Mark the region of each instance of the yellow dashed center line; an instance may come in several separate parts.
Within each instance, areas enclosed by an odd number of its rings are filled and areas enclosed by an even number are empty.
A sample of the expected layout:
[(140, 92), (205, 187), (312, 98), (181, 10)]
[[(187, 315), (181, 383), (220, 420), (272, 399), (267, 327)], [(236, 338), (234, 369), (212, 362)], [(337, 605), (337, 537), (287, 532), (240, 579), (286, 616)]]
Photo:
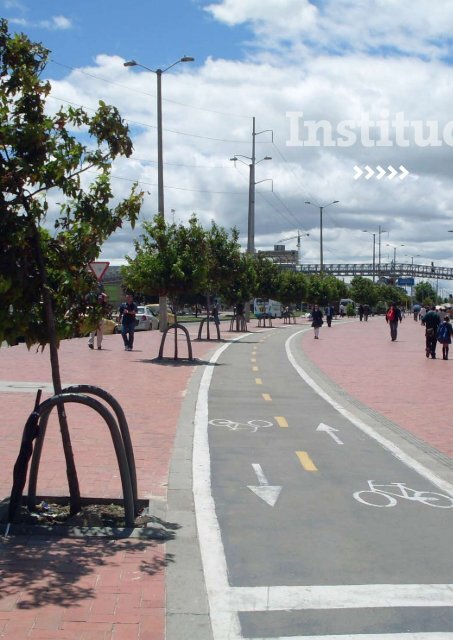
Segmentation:
[(288, 427), (288, 423), (286, 419), (285, 418), (280, 416), (276, 416), (275, 419), (279, 427), (283, 428), (287, 428)]
[(272, 401), (272, 399), (270, 395), (271, 394), (263, 393), (262, 396), (265, 401), (270, 401), (268, 402)]
[(259, 367), (257, 366), (253, 366), (252, 369), (252, 371), (256, 372), (259, 371)]
[(251, 358), (251, 362), (254, 363), (256, 362), (256, 358)]
[(317, 468), (311, 459), (307, 452), (301, 451), (296, 451), (296, 455), (297, 455), (303, 467), (306, 471), (315, 471), (319, 470)]
[(263, 383), (261, 378), (256, 378), (255, 381), (257, 385), (262, 385)]

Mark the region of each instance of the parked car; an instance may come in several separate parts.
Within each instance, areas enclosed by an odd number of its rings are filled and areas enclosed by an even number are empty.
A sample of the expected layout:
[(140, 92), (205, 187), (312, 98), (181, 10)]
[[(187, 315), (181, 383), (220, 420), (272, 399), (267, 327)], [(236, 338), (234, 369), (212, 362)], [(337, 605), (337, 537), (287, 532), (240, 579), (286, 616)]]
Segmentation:
[[(152, 310), (145, 306), (138, 306), (137, 309), (136, 320), (136, 324), (135, 331), (146, 331), (154, 329), (158, 329), (159, 325), (158, 317), (154, 314)], [(117, 323), (114, 330), (114, 333), (121, 333), (121, 323)]]
[[(147, 304), (146, 307), (148, 309), (152, 312), (157, 319), (159, 318), (159, 304)], [(175, 322), (175, 315), (171, 312), (168, 309), (167, 312), (168, 324), (171, 324)]]

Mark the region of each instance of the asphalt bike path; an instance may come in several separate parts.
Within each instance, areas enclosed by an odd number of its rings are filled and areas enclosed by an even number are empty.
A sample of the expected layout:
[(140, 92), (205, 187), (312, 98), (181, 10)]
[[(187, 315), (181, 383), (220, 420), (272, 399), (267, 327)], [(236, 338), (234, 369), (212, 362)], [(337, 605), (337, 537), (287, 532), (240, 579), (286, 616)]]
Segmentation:
[(195, 419), (194, 474), (195, 509), (214, 640), (249, 638), (325, 638), (442, 640), (453, 637), (453, 553), (453, 486), (405, 453), (394, 442), (373, 430), (372, 420), (326, 396), (307, 373), (300, 347), (300, 327), (286, 326), (247, 335), (217, 351), (202, 378)]

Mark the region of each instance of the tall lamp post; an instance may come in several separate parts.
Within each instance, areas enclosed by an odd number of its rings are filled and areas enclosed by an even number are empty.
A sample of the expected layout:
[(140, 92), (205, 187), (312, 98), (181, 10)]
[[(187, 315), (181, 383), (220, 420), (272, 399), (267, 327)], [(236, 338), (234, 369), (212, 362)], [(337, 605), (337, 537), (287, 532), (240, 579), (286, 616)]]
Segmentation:
[(380, 277), (381, 273), (381, 237), (382, 233), (387, 233), (387, 231), (379, 226), (378, 233), (378, 278)]
[(320, 214), (320, 273), (323, 274), (323, 210), (329, 206), (340, 202), (338, 200), (334, 200), (328, 204), (320, 206), (316, 203), (309, 201), (305, 201), (305, 205), (306, 204), (319, 208)]
[[(165, 218), (164, 205), (163, 159), (163, 137), (162, 114), (162, 75), (167, 71), (176, 65), (183, 62), (190, 62), (194, 61), (194, 57), (184, 56), (167, 67), (163, 69), (159, 68), (155, 70), (133, 60), (128, 61), (124, 63), (124, 67), (130, 67), (137, 66), (156, 74), (157, 82), (157, 141), (158, 167), (158, 215)], [(165, 296), (159, 296), (159, 309), (160, 321), (159, 325), (162, 332), (167, 328), (167, 304)]]
[[(402, 247), (406, 246), (404, 244), (396, 245), (391, 244), (387, 243), (386, 246), (391, 247), (393, 247), (394, 253), (393, 263), (393, 267), (394, 277), (396, 281), (396, 252), (398, 247)], [(396, 283), (397, 282), (393, 283), (396, 284)]]
[(248, 214), (248, 229), (247, 252), (253, 254), (255, 249), (254, 245), (255, 231), (255, 186), (265, 180), (256, 182), (255, 179), (255, 165), (265, 160), (271, 160), (271, 156), (267, 156), (256, 162), (255, 149), (255, 140), (256, 136), (266, 132), (271, 132), (273, 141), (273, 131), (269, 129), (258, 132), (255, 129), (255, 116), (252, 119), (252, 153), (251, 157), (238, 154), (229, 159), (234, 162), (238, 161), (243, 162), (240, 157), (248, 159), (250, 161), (249, 166), (249, 191)]
[(367, 233), (373, 236), (373, 266), (372, 271), (373, 283), (375, 283), (375, 253), (376, 237), (376, 233), (372, 232), (370, 232), (367, 230), (363, 230), (363, 232)]

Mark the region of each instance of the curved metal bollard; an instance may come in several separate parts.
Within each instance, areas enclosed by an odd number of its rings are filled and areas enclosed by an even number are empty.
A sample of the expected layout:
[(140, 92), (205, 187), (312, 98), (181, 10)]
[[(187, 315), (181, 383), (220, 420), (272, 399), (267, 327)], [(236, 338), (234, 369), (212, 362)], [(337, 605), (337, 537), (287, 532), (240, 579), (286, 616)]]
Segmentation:
[(111, 435), (118, 463), (123, 493), (126, 527), (133, 527), (135, 515), (134, 495), (132, 477), (129, 461), (120, 427), (109, 409), (98, 400), (87, 395), (76, 393), (62, 393), (51, 397), (39, 405), (38, 411), (40, 418), (40, 433), (36, 441), (31, 464), (30, 471), (28, 494), (28, 508), (34, 508), (36, 500), (36, 490), (39, 464), (49, 416), (53, 408), (59, 404), (72, 402), (88, 406), (98, 412), (107, 424)]

